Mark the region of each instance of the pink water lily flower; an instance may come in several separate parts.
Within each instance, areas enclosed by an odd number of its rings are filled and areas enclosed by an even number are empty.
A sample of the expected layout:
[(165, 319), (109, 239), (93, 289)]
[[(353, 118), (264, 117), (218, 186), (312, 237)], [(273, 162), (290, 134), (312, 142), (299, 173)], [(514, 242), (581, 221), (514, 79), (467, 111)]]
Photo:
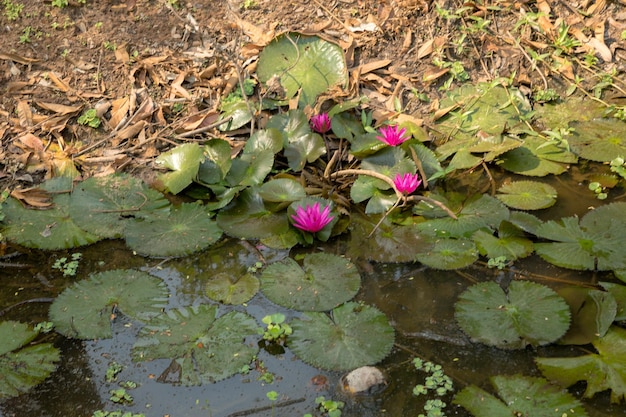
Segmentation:
[(379, 140), (390, 146), (397, 146), (410, 139), (410, 136), (405, 136), (406, 132), (406, 128), (400, 128), (396, 125), (390, 125), (379, 128), (381, 135), (376, 137)]
[(310, 125), (313, 130), (319, 133), (323, 134), (327, 132), (331, 129), (331, 121), (329, 117), (328, 113), (321, 113), (310, 118)]
[(395, 186), (398, 191), (405, 195), (408, 195), (412, 193), (420, 186), (422, 182), (419, 178), (419, 174), (404, 173), (406, 174), (397, 174), (393, 181)]
[(291, 216), (294, 222), (294, 226), (304, 231), (315, 233), (321, 230), (333, 220), (335, 217), (330, 215), (330, 206), (328, 205), (322, 209), (319, 202), (317, 202), (312, 205), (307, 205), (304, 207), (300, 206), (295, 209), (296, 214)]

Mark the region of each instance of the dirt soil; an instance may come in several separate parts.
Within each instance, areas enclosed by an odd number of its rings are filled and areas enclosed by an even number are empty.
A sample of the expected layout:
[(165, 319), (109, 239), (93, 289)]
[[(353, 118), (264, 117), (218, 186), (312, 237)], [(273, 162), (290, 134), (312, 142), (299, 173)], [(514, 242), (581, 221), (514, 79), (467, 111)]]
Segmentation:
[[(80, 178), (120, 171), (136, 172), (149, 179), (155, 156), (177, 144), (220, 137), (235, 143), (249, 136), (249, 128), (224, 133), (212, 127), (219, 118), (220, 101), (236, 88), (239, 80), (254, 76), (259, 53), (276, 35), (289, 31), (318, 35), (339, 44), (345, 51), (350, 78), (349, 87), (320, 99), (317, 108), (363, 95), (369, 99), (365, 107), (373, 111), (378, 124), (395, 116), (399, 105), (408, 119), (428, 127), (432, 125), (442, 94), (463, 82), (489, 81), (505, 76), (529, 95), (551, 89), (563, 95), (576, 78), (584, 89), (591, 92), (605, 73), (619, 81), (624, 71), (626, 11), (623, 0), (535, 1), (383, 0), (198, 0), (185, 3), (181, 0), (71, 0), (62, 8), (64, 0), (2, 0), (0, 59), (0, 190), (27, 189), (43, 179), (59, 175), (74, 175)], [(103, 123), (95, 129), (79, 119), (87, 109), (94, 109)], [(258, 113), (256, 126), (263, 126), (264, 114)], [(257, 86), (257, 94), (265, 93), (264, 86)], [(445, 84), (453, 76), (451, 88)]]

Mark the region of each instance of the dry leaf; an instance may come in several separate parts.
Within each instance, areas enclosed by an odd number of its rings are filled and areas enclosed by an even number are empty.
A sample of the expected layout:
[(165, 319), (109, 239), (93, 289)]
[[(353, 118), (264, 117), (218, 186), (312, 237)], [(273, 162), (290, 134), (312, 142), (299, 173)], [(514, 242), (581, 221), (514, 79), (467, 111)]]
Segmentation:
[(23, 189), (14, 189), (10, 195), (14, 198), (20, 201), (24, 204), (34, 207), (42, 209), (43, 208), (47, 208), (52, 206), (52, 200), (51, 196), (47, 191), (43, 190), (38, 187), (33, 188)]
[(33, 125), (33, 115), (28, 102), (19, 99), (17, 106), (17, 110), (19, 121), (21, 127), (29, 127)]
[(36, 105), (44, 109), (63, 115), (71, 114), (75, 114), (81, 111), (83, 105), (70, 106), (54, 103), (35, 101)]
[(420, 59), (431, 54), (433, 50), (434, 39), (427, 40), (418, 50), (417, 54), (417, 58)]
[(31, 149), (39, 153), (42, 153), (44, 149), (44, 145), (42, 140), (38, 137), (30, 133), (21, 136), (17, 138), (20, 142), (30, 149)]

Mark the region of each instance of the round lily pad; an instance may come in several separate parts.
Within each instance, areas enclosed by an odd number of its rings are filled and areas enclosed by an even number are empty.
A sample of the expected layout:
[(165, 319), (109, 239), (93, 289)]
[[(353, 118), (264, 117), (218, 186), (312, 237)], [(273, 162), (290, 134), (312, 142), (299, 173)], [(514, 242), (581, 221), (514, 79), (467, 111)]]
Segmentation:
[(513, 208), (523, 210), (536, 210), (550, 207), (555, 204), (557, 196), (557, 191), (551, 186), (547, 184), (535, 181), (517, 181), (505, 184), (498, 189), (499, 194), (495, 196), (506, 205)]
[(613, 118), (609, 119), (600, 119), (584, 122), (572, 123), (574, 130), (573, 134), (568, 137), (568, 141), (573, 151), (578, 155), (583, 158), (599, 162), (609, 162), (619, 156), (626, 157), (626, 137), (624, 134), (626, 127), (626, 122)]
[(263, 272), (260, 279), (263, 294), (274, 303), (289, 308), (301, 311), (327, 311), (354, 297), (360, 288), (360, 275), (355, 265), (345, 258), (330, 254), (322, 253), (305, 255), (302, 268), (292, 257), (268, 265)]
[(416, 259), (421, 263), (435, 269), (449, 270), (462, 268), (470, 265), (478, 259), (478, 252), (474, 242), (468, 239), (442, 239), (437, 241), (426, 251), (416, 253)]
[(60, 333), (68, 337), (83, 339), (109, 338), (112, 334), (111, 329), (111, 321), (120, 313), (133, 319), (142, 320), (147, 320), (159, 314), (167, 304), (168, 296), (167, 288), (161, 279), (140, 271), (132, 270), (113, 270), (96, 274), (65, 289), (51, 305), (49, 313), (50, 319), (55, 325), (55, 329)]
[(126, 243), (133, 250), (143, 255), (159, 257), (187, 255), (206, 248), (218, 241), (223, 233), (215, 221), (210, 218), (210, 212), (200, 204), (192, 203), (184, 203), (177, 207), (173, 207), (169, 213), (161, 212), (143, 219), (139, 219), (128, 224), (126, 231)]
[(475, 341), (505, 349), (519, 349), (529, 345), (538, 346), (554, 342), (564, 335), (570, 325), (570, 309), (564, 299), (551, 289), (543, 285), (526, 281), (513, 281), (506, 292), (495, 282), (485, 282), (474, 285), (461, 294), (455, 306), (455, 317), (463, 331)]
[(79, 227), (91, 233), (107, 238), (118, 238), (123, 237), (126, 224), (136, 218), (141, 217), (152, 211), (169, 207), (169, 201), (159, 192), (150, 188), (139, 179), (126, 174), (115, 174), (104, 177), (92, 177), (76, 185), (71, 195), (69, 212), (72, 218)]
[(219, 273), (210, 279), (206, 285), (206, 292), (208, 297), (213, 300), (225, 304), (243, 304), (252, 298), (258, 291), (260, 286), (259, 281), (256, 277), (248, 273), (240, 276), (234, 276), (228, 273)]
[(362, 366), (375, 364), (385, 358), (391, 351), (394, 341), (394, 331), (384, 314), (374, 307), (353, 302), (348, 302), (332, 310), (330, 316), (324, 313), (316, 312), (305, 313), (301, 319), (296, 319), (291, 322), (293, 333), (289, 339), (289, 346), (300, 359), (309, 364), (319, 368), (333, 370), (351, 370)]

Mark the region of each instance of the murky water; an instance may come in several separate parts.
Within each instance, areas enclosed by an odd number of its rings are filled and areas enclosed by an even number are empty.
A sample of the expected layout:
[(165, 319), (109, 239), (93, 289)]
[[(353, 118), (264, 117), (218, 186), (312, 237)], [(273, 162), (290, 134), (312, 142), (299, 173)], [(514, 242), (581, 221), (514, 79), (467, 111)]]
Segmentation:
[[(267, 416), (301, 416), (315, 411), (315, 398), (321, 395), (347, 403), (341, 416), (413, 416), (421, 413), (424, 399), (414, 397), (411, 389), (425, 377), (413, 368), (411, 361), (416, 355), (442, 365), (457, 387), (472, 383), (488, 389), (487, 376), (501, 374), (539, 375), (532, 360), (538, 352), (542, 356), (583, 354), (582, 348), (550, 346), (538, 350), (506, 351), (470, 343), (458, 328), (453, 316), (453, 305), (460, 293), (474, 282), (488, 280), (508, 281), (528, 274), (554, 287), (561, 281), (591, 281), (598, 278), (589, 273), (563, 270), (546, 264), (534, 256), (516, 263), (515, 270), (499, 272), (478, 266), (461, 271), (433, 271), (417, 264), (383, 265), (354, 260), (361, 269), (362, 287), (356, 298), (382, 309), (397, 331), (396, 346), (392, 354), (379, 365), (387, 374), (388, 386), (381, 392), (367, 396), (350, 396), (340, 390), (340, 373), (320, 371), (301, 362), (288, 350), (283, 354), (272, 354), (262, 349), (257, 359), (276, 377), (273, 383), (260, 382), (258, 371), (235, 376), (219, 383), (197, 387), (184, 387), (156, 381), (169, 365), (168, 359), (137, 364), (131, 361), (129, 354), (140, 325), (118, 318), (113, 324), (113, 339), (80, 342), (52, 335), (47, 336), (62, 350), (62, 363), (50, 378), (27, 394), (0, 404), (0, 417), (90, 417), (95, 410), (125, 410), (152, 416), (190, 417)], [(134, 268), (146, 271), (163, 279), (171, 292), (170, 307), (209, 302), (204, 295), (205, 284), (213, 275), (223, 270), (244, 271), (263, 256), (269, 263), (287, 256), (286, 252), (260, 248), (260, 252), (235, 240), (229, 240), (207, 251), (187, 258), (163, 261), (134, 256), (120, 241), (110, 241), (71, 251), (83, 253), (76, 277), (66, 278), (52, 267), (55, 260), (68, 253), (46, 253), (16, 249), (20, 255), (7, 261), (21, 266), (0, 268), (0, 310), (24, 302), (6, 312), (1, 318), (33, 323), (47, 320), (48, 298), (53, 298), (72, 282), (86, 278), (91, 273), (120, 268)], [(587, 207), (597, 202), (572, 181), (567, 186), (555, 180), (560, 192), (558, 205), (542, 213), (543, 218), (584, 213)], [(121, 406), (110, 401), (110, 390), (117, 388), (116, 383), (105, 383), (106, 370), (113, 361), (125, 366), (117, 380), (135, 382), (140, 386), (128, 391), (135, 399), (131, 406)], [(626, 405), (610, 405), (608, 391), (583, 402), (589, 414), (594, 417), (626, 415)], [(260, 322), (263, 316), (281, 311), (292, 319), (296, 313), (274, 305), (258, 293), (244, 309)], [(340, 240), (307, 251), (342, 252), (344, 243)], [(467, 411), (450, 405), (446, 410), (447, 416), (468, 416)], [(279, 397), (273, 410), (265, 394), (275, 390)], [(585, 387), (580, 383), (571, 390), (580, 398)], [(220, 314), (237, 307), (220, 306)], [(320, 375), (328, 380), (326, 385), (319, 385)]]

